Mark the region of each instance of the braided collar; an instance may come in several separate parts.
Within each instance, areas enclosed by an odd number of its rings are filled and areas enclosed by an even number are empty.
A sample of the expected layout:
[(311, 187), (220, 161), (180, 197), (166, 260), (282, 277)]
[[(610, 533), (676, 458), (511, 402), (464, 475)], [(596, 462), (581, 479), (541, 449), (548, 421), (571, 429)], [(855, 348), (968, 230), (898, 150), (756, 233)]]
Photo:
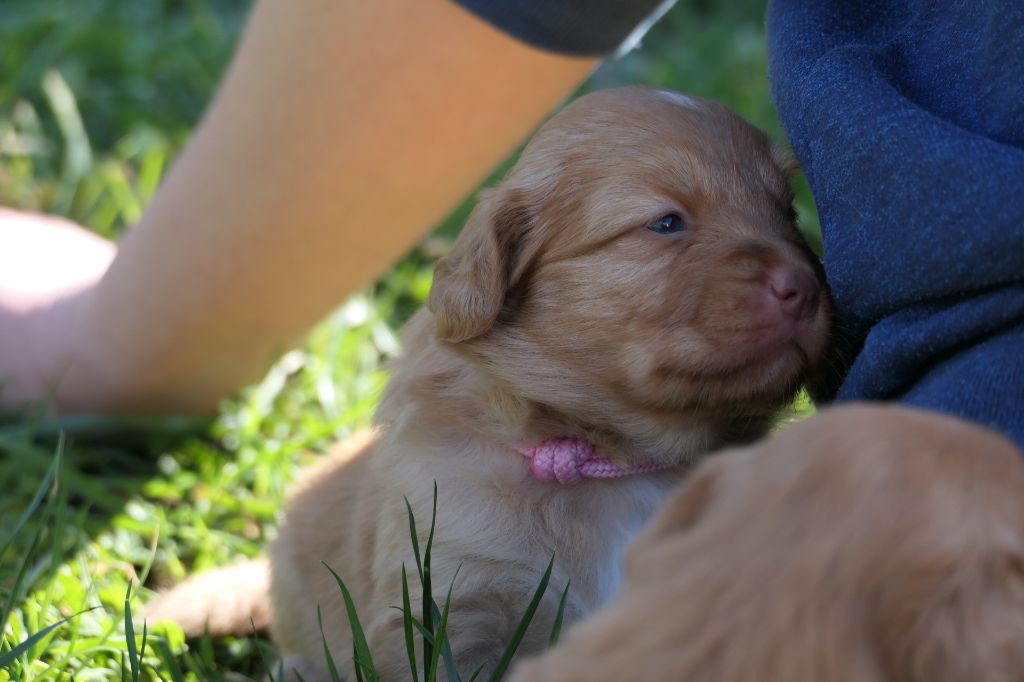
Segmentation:
[(564, 485), (571, 485), (579, 482), (585, 478), (616, 478), (659, 471), (670, 468), (670, 464), (656, 463), (644, 464), (631, 467), (622, 467), (598, 452), (593, 444), (578, 438), (551, 438), (535, 446), (518, 446), (514, 449), (530, 460), (532, 473), (537, 480), (546, 481), (555, 481)]

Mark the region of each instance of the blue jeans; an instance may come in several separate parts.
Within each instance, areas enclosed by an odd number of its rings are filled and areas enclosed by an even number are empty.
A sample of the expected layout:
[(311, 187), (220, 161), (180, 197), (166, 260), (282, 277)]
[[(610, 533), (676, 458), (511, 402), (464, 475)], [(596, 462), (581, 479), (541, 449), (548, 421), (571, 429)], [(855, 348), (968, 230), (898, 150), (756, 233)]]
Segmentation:
[(1000, 429), (1024, 448), (1024, 3), (978, 0), (771, 0), (768, 12), (769, 67), (773, 96), (784, 126), (807, 175), (821, 217), (827, 277), (836, 301), (838, 329), (855, 351), (851, 367), (836, 396), (840, 400), (896, 400), (961, 416)]

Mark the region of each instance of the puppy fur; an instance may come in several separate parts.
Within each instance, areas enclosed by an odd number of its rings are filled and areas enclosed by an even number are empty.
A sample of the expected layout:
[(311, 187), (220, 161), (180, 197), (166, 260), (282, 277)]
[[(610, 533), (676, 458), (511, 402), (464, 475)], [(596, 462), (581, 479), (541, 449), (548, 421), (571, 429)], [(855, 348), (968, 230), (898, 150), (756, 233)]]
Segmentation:
[(513, 682), (572, 682), (700, 680), (706, 682), (929, 682), (1020, 681), (1024, 669), (1024, 454), (996, 434), (957, 419), (898, 407), (851, 406), (828, 410), (756, 446), (724, 453), (704, 462), (629, 550), (626, 587), (607, 609), (572, 630), (555, 650), (515, 671)]
[[(272, 631), (289, 667), (310, 681), (327, 679), (316, 606), (335, 661), (351, 663), (352, 640), (338, 588), (322, 561), (342, 575), (354, 595), (382, 680), (408, 676), (401, 617), (401, 565), (414, 566), (403, 497), (408, 498), (422, 531), (430, 518), (433, 480), (440, 494), (432, 570), (439, 603), (458, 565), (449, 632), (461, 671), (492, 668), (553, 552), (556, 556), (553, 585), (520, 649), (528, 653), (543, 649), (562, 586), (572, 579), (565, 619), (571, 622), (593, 611), (618, 590), (624, 545), (696, 459), (711, 449), (760, 437), (823, 353), (830, 312), (818, 265), (796, 230), (786, 172), (766, 136), (722, 105), (648, 87), (596, 92), (572, 103), (539, 131), (503, 182), (484, 192), (450, 254), (438, 264), (429, 302), (404, 329), (404, 349), (378, 411), (376, 432), (363, 446), (326, 459), (295, 493), (280, 537), (272, 549)], [(622, 465), (659, 462), (671, 468), (657, 473), (563, 485), (535, 480), (516, 447), (554, 437), (583, 437)], [(670, 213), (682, 217), (686, 230), (659, 235), (646, 226)]]

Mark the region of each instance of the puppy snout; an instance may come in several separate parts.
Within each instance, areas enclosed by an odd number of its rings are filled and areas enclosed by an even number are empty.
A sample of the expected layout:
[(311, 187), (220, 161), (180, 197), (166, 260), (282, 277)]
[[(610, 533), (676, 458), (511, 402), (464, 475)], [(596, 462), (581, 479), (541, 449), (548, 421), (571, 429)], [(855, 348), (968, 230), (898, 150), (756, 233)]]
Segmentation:
[(773, 301), (785, 315), (794, 319), (802, 319), (812, 316), (817, 310), (820, 286), (813, 274), (801, 268), (780, 267), (773, 270), (769, 276), (768, 287)]

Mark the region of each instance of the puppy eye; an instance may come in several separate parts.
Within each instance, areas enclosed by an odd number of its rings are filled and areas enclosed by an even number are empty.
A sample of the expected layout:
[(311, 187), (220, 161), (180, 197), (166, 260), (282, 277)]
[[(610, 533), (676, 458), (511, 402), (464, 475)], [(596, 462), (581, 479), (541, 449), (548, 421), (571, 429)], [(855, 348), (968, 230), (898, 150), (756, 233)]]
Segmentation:
[(664, 216), (653, 222), (647, 225), (647, 229), (659, 234), (668, 234), (681, 232), (686, 228), (685, 224), (680, 216), (675, 214), (670, 214)]

